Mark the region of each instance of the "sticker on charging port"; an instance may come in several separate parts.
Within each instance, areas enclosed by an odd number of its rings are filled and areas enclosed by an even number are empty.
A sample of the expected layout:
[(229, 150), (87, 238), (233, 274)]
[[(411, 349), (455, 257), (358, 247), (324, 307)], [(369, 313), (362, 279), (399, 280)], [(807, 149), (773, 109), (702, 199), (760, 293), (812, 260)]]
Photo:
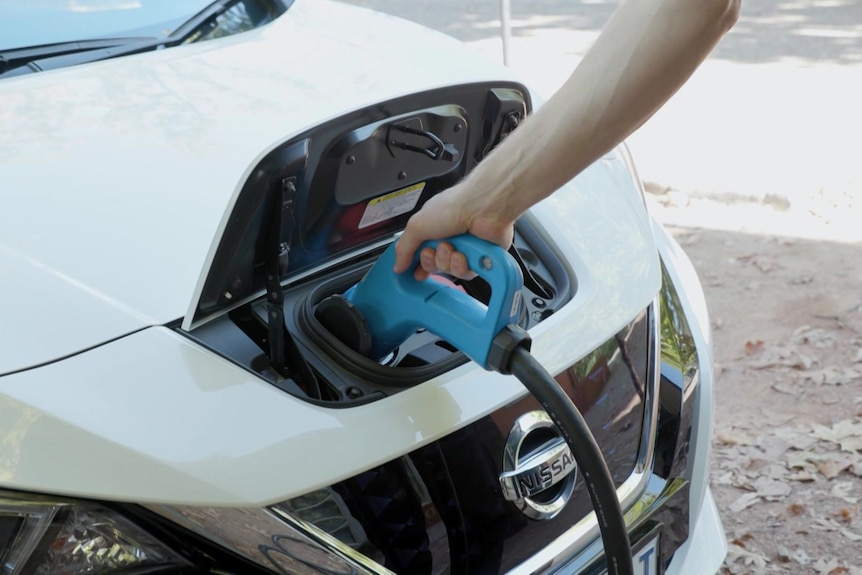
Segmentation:
[(425, 183), (423, 182), (390, 193), (371, 200), (366, 207), (358, 225), (358, 229), (362, 229), (393, 218), (409, 212), (415, 207), (425, 187)]

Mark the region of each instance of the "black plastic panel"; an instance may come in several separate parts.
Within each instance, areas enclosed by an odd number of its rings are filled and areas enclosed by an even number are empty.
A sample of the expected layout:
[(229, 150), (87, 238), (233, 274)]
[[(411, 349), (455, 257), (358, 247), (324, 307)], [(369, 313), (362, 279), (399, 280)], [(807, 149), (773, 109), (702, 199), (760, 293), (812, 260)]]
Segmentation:
[[(358, 261), (341, 265), (289, 287), (284, 293), (285, 325), (324, 389), (323, 398), (312, 395), (290, 376), (282, 377), (270, 366), (266, 302), (262, 300), (253, 302), (205, 324), (187, 335), (231, 361), (297, 397), (332, 407), (348, 407), (373, 401), (421, 383), (468, 361), (467, 357), (436, 335), (425, 331), (418, 332), (402, 344), (390, 360), (380, 364), (358, 354), (326, 330), (315, 317), (315, 307), (329, 295), (341, 293), (356, 283), (375, 260), (377, 253), (372, 253)], [(575, 292), (574, 282), (552, 251), (527, 222), (518, 222), (512, 251), (519, 253), (524, 276), (533, 280), (526, 282), (522, 293), (520, 324), (529, 329), (551, 315), (569, 301)], [(479, 279), (462, 283), (466, 290), (479, 299), (487, 296), (488, 285)], [(540, 283), (544, 288), (539, 292), (535, 291)]]
[(364, 108), (312, 128), (270, 151), (251, 172), (232, 210), (227, 227), (220, 241), (194, 318), (196, 322), (262, 290), (265, 252), (279, 247), (266, 245), (263, 227), (270, 218), (264, 217), (268, 196), (281, 191), (289, 180), (293, 188), (291, 200), (284, 203), (282, 241), (289, 249), (289, 260), (283, 271), (284, 278), (373, 243), (392, 237), (429, 198), (459, 181), (512, 127), (512, 117), (522, 118), (530, 109), (528, 90), (517, 84), (503, 82), (455, 86), (419, 93)]

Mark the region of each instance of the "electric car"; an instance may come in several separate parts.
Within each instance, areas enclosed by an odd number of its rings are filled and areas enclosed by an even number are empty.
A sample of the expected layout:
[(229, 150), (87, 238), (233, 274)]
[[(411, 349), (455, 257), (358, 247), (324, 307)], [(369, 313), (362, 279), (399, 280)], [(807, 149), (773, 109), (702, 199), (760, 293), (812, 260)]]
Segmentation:
[[(465, 176), (541, 104), (526, 84), (445, 36), (394, 18), (324, 0), (297, 0), (292, 3), (256, 2), (269, 10), (250, 25), (213, 32), (223, 11), (256, 4), (248, 1), (188, 6), (188, 13), (90, 28), (89, 36), (34, 36), (31, 44), (0, 45), (0, 459), (0, 572), (9, 574), (158, 573), (534, 573), (589, 574), (605, 570), (602, 540), (583, 476), (559, 429), (517, 379), (477, 366), (443, 334), (419, 327), (385, 357), (367, 357), (367, 333), (327, 304), (357, 283), (425, 201)], [(720, 568), (727, 545), (707, 480), (714, 380), (709, 322), (701, 289), (691, 264), (670, 235), (649, 215), (632, 159), (621, 145), (518, 220), (510, 255), (524, 282), (511, 310), (532, 341), (532, 353), (581, 411), (603, 453), (625, 515), (636, 573), (710, 573)], [(496, 286), (480, 278), (466, 282), (442, 276), (430, 279), (488, 306)], [(74, 19), (144, 3), (64, 3)], [(24, 35), (28, 28), (0, 15), (1, 24)], [(387, 314), (421, 313), (417, 309), (383, 309)]]

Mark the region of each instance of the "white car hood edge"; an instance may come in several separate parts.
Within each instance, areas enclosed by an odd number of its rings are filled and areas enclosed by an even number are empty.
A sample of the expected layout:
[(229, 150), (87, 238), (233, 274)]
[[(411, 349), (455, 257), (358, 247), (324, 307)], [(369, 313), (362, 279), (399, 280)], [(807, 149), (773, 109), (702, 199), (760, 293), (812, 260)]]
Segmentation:
[[(123, 501), (193, 505), (260, 506), (303, 494), (400, 456), (448, 434), (510, 402), (525, 392), (516, 379), (484, 371), (472, 362), (418, 386), (364, 406), (342, 409), (325, 408), (297, 399), (168, 328), (153, 327), (51, 365), (0, 378), (0, 485), (12, 489)], [(534, 356), (552, 373), (561, 372), (615, 334), (653, 301), (661, 282), (658, 253), (642, 200), (623, 161), (615, 154), (601, 160), (531, 212), (578, 281), (575, 299), (531, 330)]]

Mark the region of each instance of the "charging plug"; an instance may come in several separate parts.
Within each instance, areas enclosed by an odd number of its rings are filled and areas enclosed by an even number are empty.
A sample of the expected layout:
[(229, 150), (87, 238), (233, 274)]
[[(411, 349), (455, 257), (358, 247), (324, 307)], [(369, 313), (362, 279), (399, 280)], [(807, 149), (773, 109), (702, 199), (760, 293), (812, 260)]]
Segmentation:
[(496, 335), (492, 341), (491, 346), (488, 353), (486, 369), (492, 370), (508, 376), (512, 373), (510, 364), (513, 354), (516, 349), (522, 348), (528, 352), (530, 351), (532, 342), (528, 332), (524, 329), (516, 324), (508, 324)]

